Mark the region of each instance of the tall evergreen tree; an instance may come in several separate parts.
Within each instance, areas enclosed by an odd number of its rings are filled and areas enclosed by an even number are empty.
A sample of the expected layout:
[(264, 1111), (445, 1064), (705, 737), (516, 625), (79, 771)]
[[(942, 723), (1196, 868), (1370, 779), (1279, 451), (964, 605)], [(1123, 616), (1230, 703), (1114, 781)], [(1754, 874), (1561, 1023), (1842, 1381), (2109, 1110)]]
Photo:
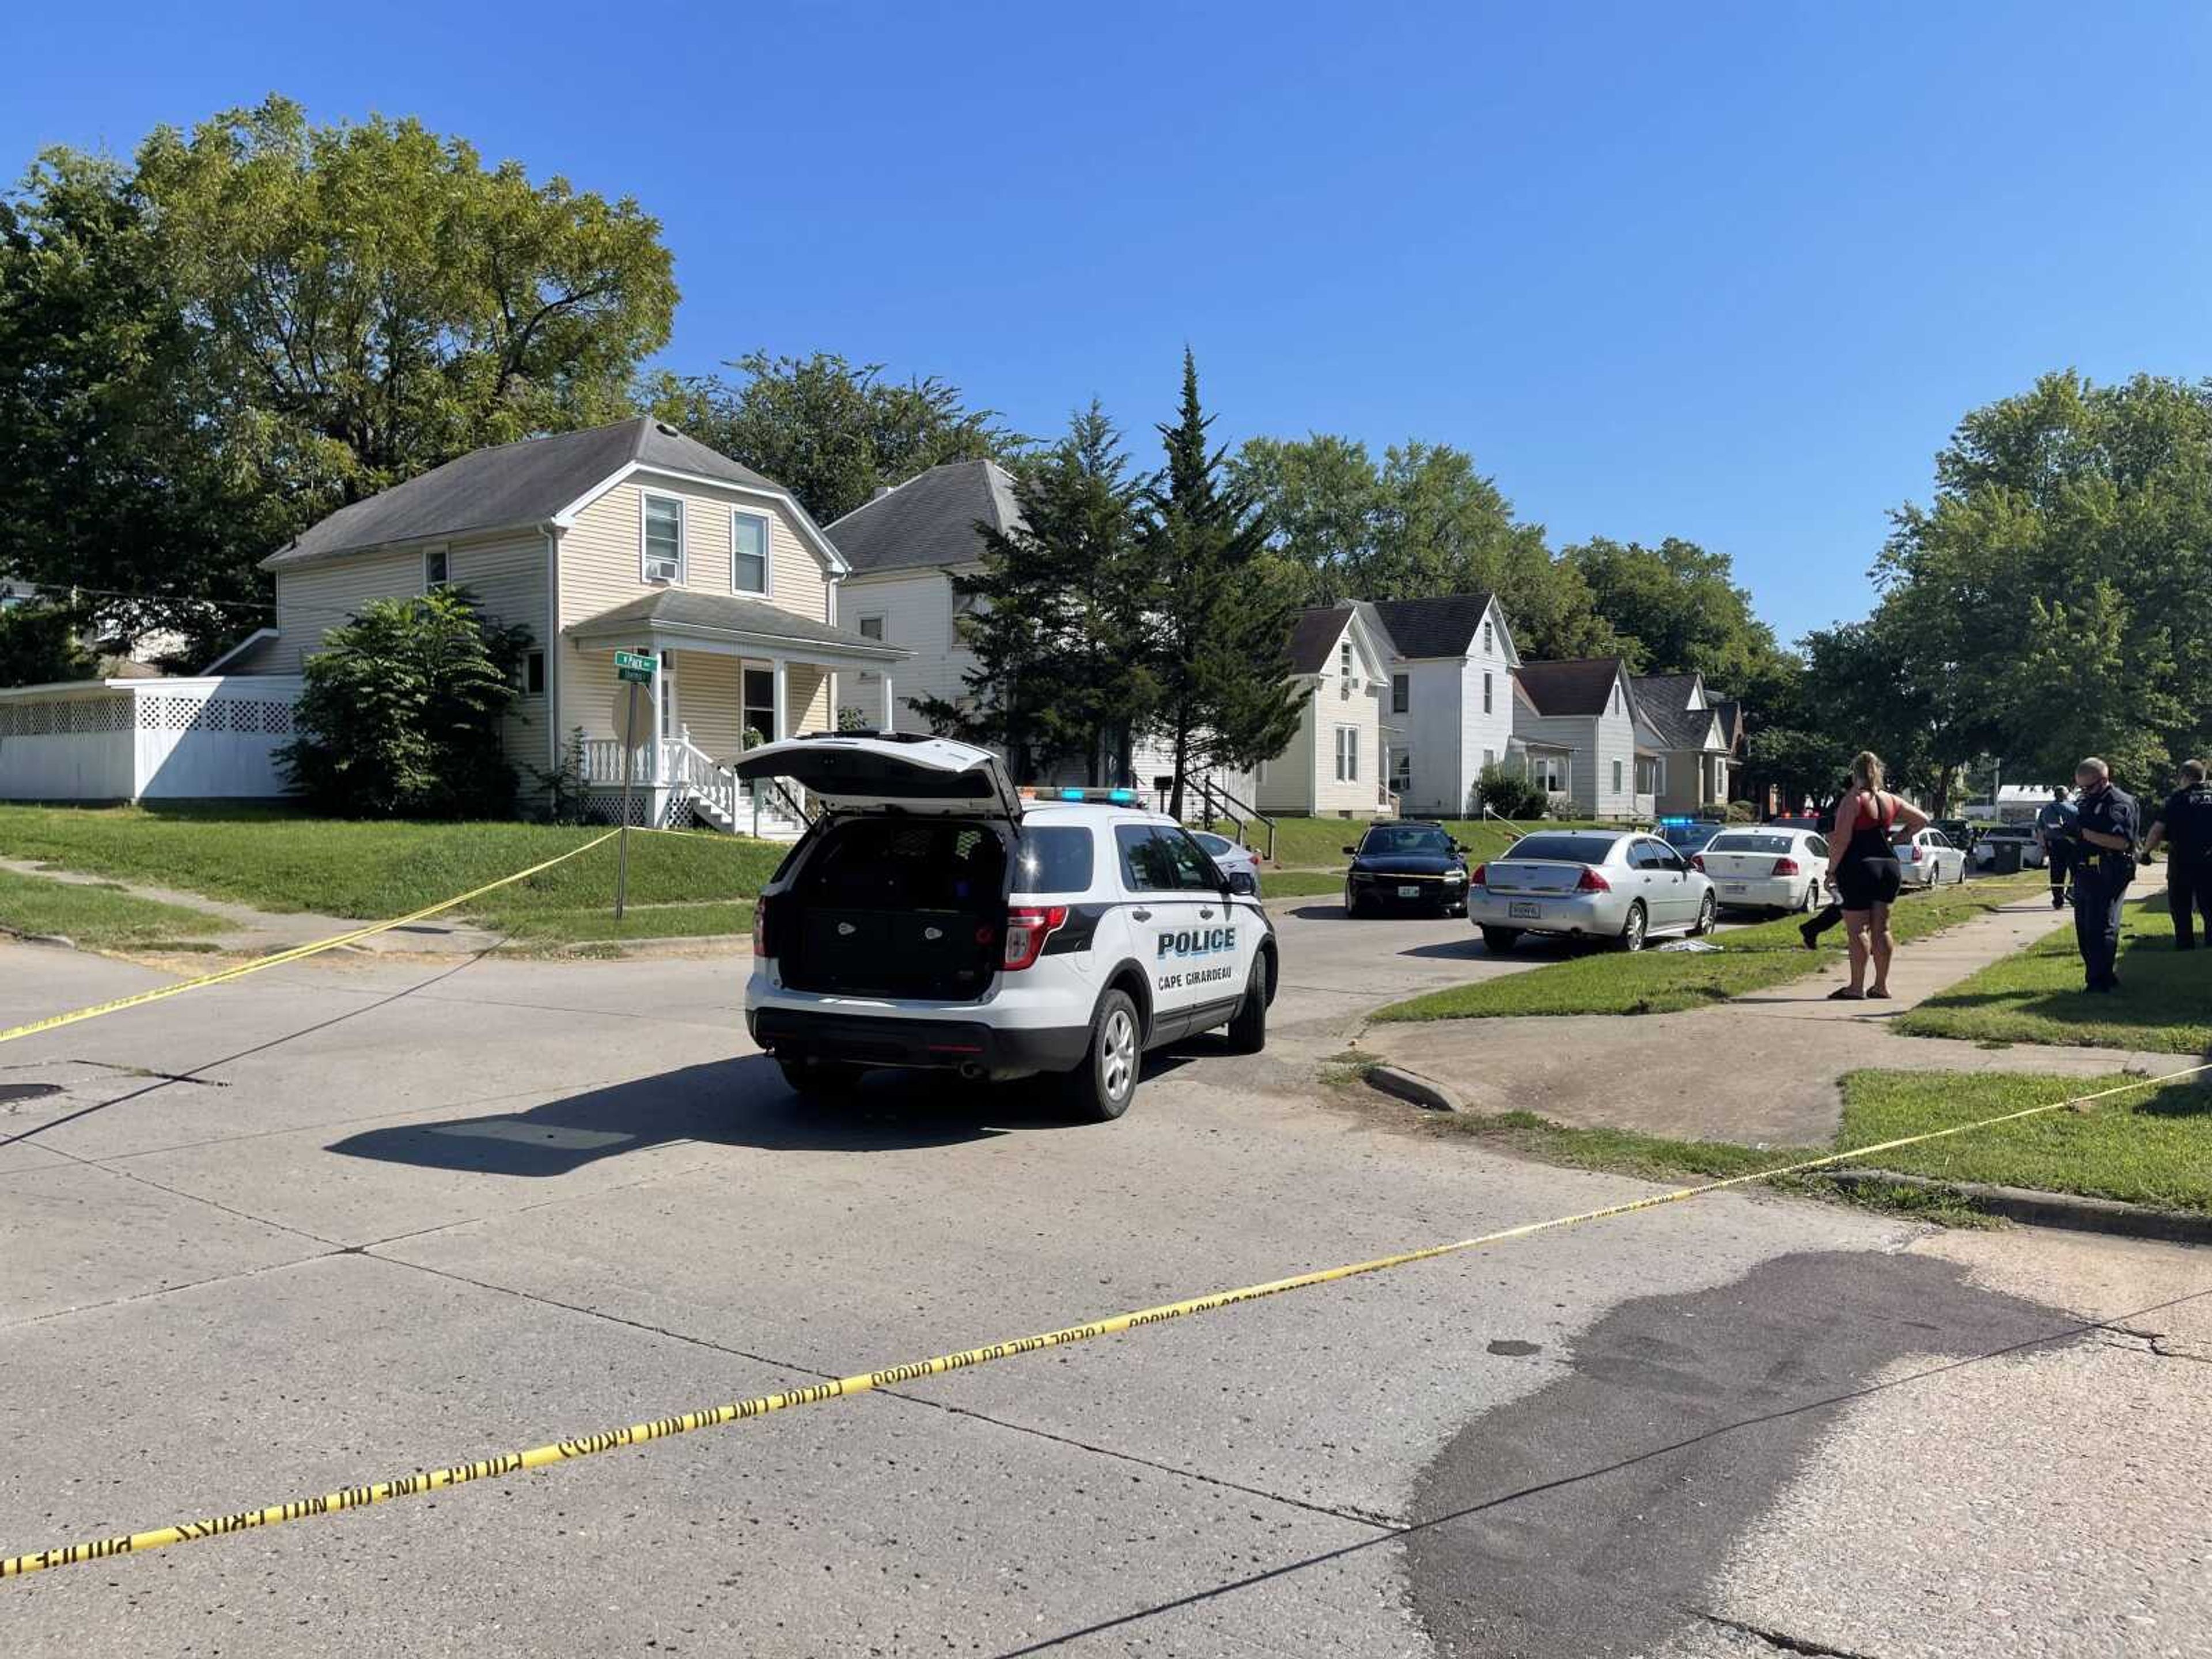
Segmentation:
[(1146, 483), (1130, 479), (1115, 428), (1095, 401), (1073, 418), (1067, 436), (1017, 479), (1016, 497), (1023, 522), (1007, 532), (979, 525), (984, 544), (981, 572), (953, 580), (956, 592), (975, 602), (963, 631), (976, 663), (963, 676), (969, 696), (961, 702), (921, 697), (910, 704), (939, 731), (1002, 746), (1018, 775), (1029, 775), (1058, 760), (1079, 759), (1090, 783), (1127, 779), (1135, 729), (1156, 699), (1147, 638), (1149, 621), (1147, 569), (1136, 531)]
[(1168, 463), (1146, 536), (1152, 556), (1158, 706), (1153, 724), (1173, 749), (1173, 781), (1170, 811), (1180, 817), (1188, 778), (1215, 765), (1243, 769), (1279, 754), (1296, 733), (1304, 698), (1289, 686), (1288, 645), (1296, 603), (1268, 557), (1265, 522), (1249, 493), (1224, 470), (1225, 451), (1210, 447), (1211, 418), (1201, 409), (1194, 356), (1186, 349), (1180, 419), (1160, 427)]

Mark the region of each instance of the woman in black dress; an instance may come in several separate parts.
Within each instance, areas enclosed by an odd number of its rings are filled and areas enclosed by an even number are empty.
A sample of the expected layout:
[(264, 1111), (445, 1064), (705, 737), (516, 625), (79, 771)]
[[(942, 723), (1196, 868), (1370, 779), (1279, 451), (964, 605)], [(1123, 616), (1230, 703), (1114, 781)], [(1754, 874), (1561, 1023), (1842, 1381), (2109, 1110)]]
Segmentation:
[[(1830, 994), (1833, 1000), (1888, 999), (1887, 978), (1893, 947), (1888, 925), (1889, 912), (1899, 894), (1903, 878), (1893, 837), (1901, 830), (1908, 833), (1926, 826), (1928, 817), (1885, 788), (1882, 763), (1872, 751), (1863, 751), (1851, 763), (1852, 786), (1838, 803), (1832, 836), (1828, 881), (1840, 898), (1849, 939), (1850, 983)], [(1870, 988), (1865, 983), (1870, 962), (1875, 981)]]

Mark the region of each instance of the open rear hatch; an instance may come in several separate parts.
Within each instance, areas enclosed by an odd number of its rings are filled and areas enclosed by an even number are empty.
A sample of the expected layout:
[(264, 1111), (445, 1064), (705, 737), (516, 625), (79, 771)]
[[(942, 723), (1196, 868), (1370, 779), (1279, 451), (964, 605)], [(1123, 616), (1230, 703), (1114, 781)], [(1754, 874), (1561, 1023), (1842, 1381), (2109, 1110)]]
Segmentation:
[(1011, 823), (1018, 819), (1021, 802), (998, 757), (988, 750), (945, 739), (847, 734), (793, 740), (754, 749), (738, 763), (739, 777), (791, 777), (806, 789), (830, 815), (783, 889), (763, 898), (783, 983), (793, 989), (871, 998), (970, 1000), (985, 994), (998, 971), (1006, 916)]
[(875, 812), (996, 818), (1015, 823), (1021, 817), (1022, 801), (1000, 759), (989, 750), (950, 739), (904, 734), (847, 733), (811, 736), (763, 745), (746, 752), (736, 763), (737, 776), (749, 781), (779, 776), (793, 779), (832, 814)]

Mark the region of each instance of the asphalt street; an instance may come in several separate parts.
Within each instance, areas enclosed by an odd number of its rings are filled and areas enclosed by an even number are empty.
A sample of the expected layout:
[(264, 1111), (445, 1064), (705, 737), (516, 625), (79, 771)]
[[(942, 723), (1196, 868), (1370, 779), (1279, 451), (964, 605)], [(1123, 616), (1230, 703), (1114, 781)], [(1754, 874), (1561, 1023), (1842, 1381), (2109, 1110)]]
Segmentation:
[[(368, 1638), (389, 1654), (1716, 1654), (1813, 1631), (1811, 1651), (1910, 1652), (1879, 1604), (1887, 1539), (1966, 1552), (1977, 1586), (2026, 1584), (1983, 1652), (2173, 1653), (2212, 1613), (2203, 1484), (2169, 1471), (2182, 1434), (2199, 1437), (2212, 1262), (2184, 1250), (2103, 1257), (2020, 1233), (1984, 1260), (1951, 1237), (1795, 1200), (1724, 1195), (373, 1510), (59, 1571), (0, 1586), (7, 1653), (293, 1655)], [(298, 965), (0, 1048), (0, 1382), (11, 1425), (0, 1474), (0, 1554), (289, 1498), (1602, 1203), (1648, 1189), (1625, 1179), (1504, 1160), (1325, 1100), (1312, 1073), (1379, 1000), (1545, 958), (1486, 959), (1464, 921), (1347, 921), (1318, 901), (1276, 908), (1286, 965), (1269, 1054), (1253, 1062), (1200, 1041), (1155, 1064), (1127, 1118), (1101, 1128), (1062, 1126), (1027, 1092), (875, 1080), (849, 1107), (802, 1110), (743, 1037), (738, 959), (554, 963), (349, 957)], [(161, 981), (148, 967), (0, 945), (0, 1025)], [(2045, 1464), (2024, 1504), (2003, 1475), (2032, 1408)], [(2095, 1548), (2052, 1547), (2048, 1505), (2089, 1492), (2069, 1523)], [(2133, 1480), (2086, 1480), (2133, 1444)], [(1858, 1493), (1878, 1492), (1887, 1525), (1864, 1525)]]

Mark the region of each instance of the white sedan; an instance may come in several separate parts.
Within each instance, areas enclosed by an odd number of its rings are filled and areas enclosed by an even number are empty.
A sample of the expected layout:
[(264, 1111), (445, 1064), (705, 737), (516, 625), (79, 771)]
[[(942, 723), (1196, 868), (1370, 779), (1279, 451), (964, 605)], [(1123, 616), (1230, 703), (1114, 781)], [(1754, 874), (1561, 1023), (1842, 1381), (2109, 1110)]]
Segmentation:
[(1725, 908), (1764, 909), (1781, 914), (1818, 909), (1829, 851), (1825, 837), (1814, 831), (1798, 827), (1765, 826), (1728, 829), (1717, 835), (1691, 861), (1711, 879), (1719, 903)]
[(1963, 883), (1966, 878), (1966, 854), (1953, 844), (1942, 832), (1929, 828), (1896, 836), (1896, 855), (1899, 860), (1904, 885), (1932, 888), (1940, 884)]
[(1193, 836), (1211, 857), (1224, 878), (1231, 878), (1241, 871), (1251, 878), (1253, 884), (1251, 890), (1255, 896), (1261, 892), (1261, 878), (1258, 855), (1251, 849), (1229, 838), (1210, 831), (1193, 831)]

